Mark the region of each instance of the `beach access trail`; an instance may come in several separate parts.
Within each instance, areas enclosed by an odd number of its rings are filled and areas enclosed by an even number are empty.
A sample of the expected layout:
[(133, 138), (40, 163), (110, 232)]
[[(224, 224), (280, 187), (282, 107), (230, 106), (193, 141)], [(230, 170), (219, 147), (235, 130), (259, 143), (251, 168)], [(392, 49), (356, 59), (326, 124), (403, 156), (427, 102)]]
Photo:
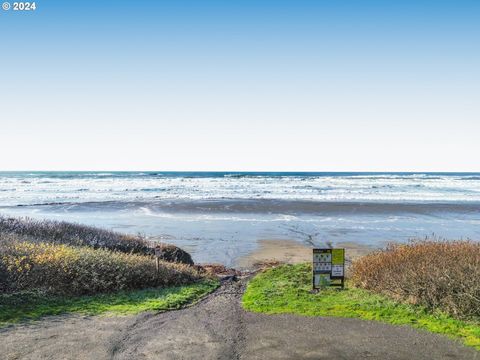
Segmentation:
[(195, 305), (179, 310), (157, 314), (145, 313), (135, 316), (114, 317), (100, 316), (83, 317), (67, 315), (47, 318), (37, 322), (0, 329), (0, 359), (73, 359), (77, 360), (128, 359), (293, 359), (406, 359), (411, 360), (440, 359), (480, 359), (480, 352), (444, 337), (404, 326), (394, 326), (371, 321), (340, 318), (306, 317), (291, 315), (270, 315), (250, 313), (243, 310), (240, 303), (246, 280), (225, 282), (218, 290)]

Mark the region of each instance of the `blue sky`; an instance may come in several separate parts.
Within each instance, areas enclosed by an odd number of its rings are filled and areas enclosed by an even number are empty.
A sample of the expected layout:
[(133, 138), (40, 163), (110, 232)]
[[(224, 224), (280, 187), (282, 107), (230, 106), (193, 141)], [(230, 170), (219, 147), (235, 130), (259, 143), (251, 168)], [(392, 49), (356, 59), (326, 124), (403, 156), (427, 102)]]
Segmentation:
[(36, 12), (0, 11), (1, 55), (0, 114), (0, 170), (195, 170), (400, 171), (480, 171), (479, 153), (480, 113), (480, 1), (185, 1), (96, 2), (38, 1)]

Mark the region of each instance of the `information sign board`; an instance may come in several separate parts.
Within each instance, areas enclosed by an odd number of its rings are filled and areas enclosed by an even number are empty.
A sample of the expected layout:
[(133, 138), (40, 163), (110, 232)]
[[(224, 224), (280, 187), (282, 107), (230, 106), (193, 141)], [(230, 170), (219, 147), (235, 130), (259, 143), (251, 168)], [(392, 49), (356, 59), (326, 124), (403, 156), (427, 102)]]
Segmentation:
[(313, 251), (313, 261), (312, 270), (313, 268), (312, 281), (313, 289), (318, 289), (330, 286), (337, 286), (344, 287), (345, 265), (345, 249), (341, 248), (331, 249), (333, 248), (315, 248)]

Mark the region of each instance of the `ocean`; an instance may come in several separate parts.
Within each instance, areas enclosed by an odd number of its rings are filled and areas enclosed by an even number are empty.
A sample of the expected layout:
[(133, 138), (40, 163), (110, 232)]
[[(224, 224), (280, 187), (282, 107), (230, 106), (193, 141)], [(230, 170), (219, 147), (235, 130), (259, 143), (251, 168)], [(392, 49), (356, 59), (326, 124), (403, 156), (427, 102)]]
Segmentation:
[(448, 239), (465, 239), (480, 240), (480, 173), (356, 173), (322, 172), (318, 173), (284, 172), (158, 172), (0, 172), (0, 215), (72, 221), (128, 233), (140, 233), (150, 238), (175, 244), (191, 252), (196, 262), (218, 262), (228, 265), (235, 265), (239, 258), (254, 250), (261, 239), (289, 239), (312, 246), (350, 242), (375, 247), (385, 246), (388, 242), (403, 242), (413, 238), (438, 237)]

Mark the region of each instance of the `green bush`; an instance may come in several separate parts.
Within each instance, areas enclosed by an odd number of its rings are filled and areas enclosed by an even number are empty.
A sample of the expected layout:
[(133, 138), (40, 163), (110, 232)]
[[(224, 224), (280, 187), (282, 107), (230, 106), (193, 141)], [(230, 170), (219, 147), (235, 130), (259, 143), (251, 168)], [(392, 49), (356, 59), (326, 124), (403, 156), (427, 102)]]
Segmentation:
[(4, 291), (41, 290), (51, 293), (77, 295), (141, 288), (174, 286), (190, 283), (200, 278), (198, 272), (191, 266), (160, 261), (159, 272), (157, 273), (154, 257), (135, 254), (128, 254), (101, 249), (94, 249), (86, 247), (77, 247), (61, 244), (33, 243), (19, 240), (12, 236), (0, 236), (0, 289)]

